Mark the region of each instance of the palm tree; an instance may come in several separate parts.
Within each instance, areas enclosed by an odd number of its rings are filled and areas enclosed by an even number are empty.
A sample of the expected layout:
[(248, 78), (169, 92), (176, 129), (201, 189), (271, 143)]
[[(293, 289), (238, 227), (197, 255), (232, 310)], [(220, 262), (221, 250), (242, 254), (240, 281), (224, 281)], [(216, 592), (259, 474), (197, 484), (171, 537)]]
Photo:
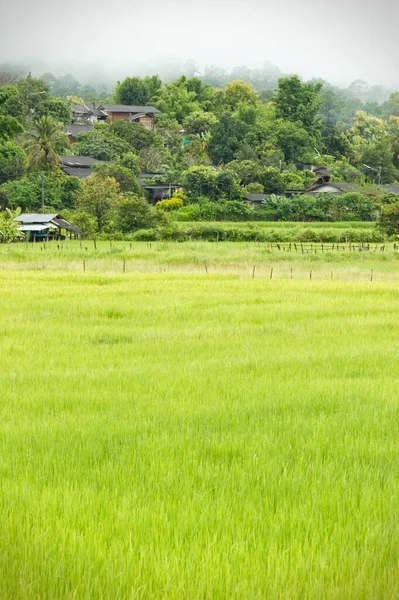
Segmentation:
[(28, 157), (28, 166), (45, 166), (53, 164), (58, 164), (61, 160), (58, 153), (69, 146), (68, 136), (63, 131), (63, 125), (55, 120), (52, 116), (43, 116), (41, 117), (36, 117), (33, 122), (33, 126), (25, 135), (23, 145)]

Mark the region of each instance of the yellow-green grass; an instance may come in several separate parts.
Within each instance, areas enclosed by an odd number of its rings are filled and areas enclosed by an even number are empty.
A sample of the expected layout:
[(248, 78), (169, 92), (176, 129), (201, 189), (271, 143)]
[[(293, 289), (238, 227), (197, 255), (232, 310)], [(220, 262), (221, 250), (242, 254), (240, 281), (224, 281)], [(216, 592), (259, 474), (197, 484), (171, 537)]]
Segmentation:
[(373, 229), (376, 224), (375, 222), (365, 221), (344, 221), (334, 222), (312, 221), (301, 222), (301, 221), (243, 221), (238, 222), (234, 221), (204, 221), (200, 222), (196, 221), (190, 221), (186, 222), (182, 221), (176, 221), (182, 226), (186, 225), (188, 226), (205, 225), (222, 226), (225, 228), (238, 228), (247, 227), (249, 223), (256, 228), (269, 229), (337, 229), (349, 230), (350, 229)]
[(61, 242), (0, 244), (0, 270), (52, 270), (75, 273), (80, 271), (106, 273), (153, 273), (218, 274), (236, 274), (242, 277), (269, 278), (273, 269), (272, 278), (315, 279), (320, 280), (329, 279), (370, 281), (399, 280), (399, 251), (394, 249), (394, 243), (371, 244), (369, 252), (357, 244), (338, 244), (306, 244), (280, 243), (278, 248), (276, 244), (261, 243), (215, 242), (196, 241), (180, 243), (169, 241), (158, 242), (96, 241), (85, 240)]
[[(0, 598), (21, 599), (226, 598), (230, 599), (277, 598), (398, 598), (399, 588), (399, 537), (398, 282), (391, 281), (268, 280), (223, 273), (221, 266), (218, 273), (170, 272), (99, 273), (56, 270), (0, 270), (0, 450)], [(388, 261), (392, 274), (396, 263)]]

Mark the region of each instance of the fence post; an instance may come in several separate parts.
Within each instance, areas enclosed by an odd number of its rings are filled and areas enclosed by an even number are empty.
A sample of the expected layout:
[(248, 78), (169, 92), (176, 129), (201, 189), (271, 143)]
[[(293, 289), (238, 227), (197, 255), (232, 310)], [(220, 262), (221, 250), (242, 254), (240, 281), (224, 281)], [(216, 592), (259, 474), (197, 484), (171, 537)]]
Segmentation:
[(126, 268), (126, 262), (124, 259), (123, 264), (123, 271), (125, 274)]
[(86, 269), (86, 262), (87, 261), (83, 260), (83, 271), (87, 270)]
[(310, 280), (312, 280), (312, 270), (310, 270)]
[(204, 265), (206, 273), (208, 273), (207, 261), (205, 259), (204, 261)]
[(270, 281), (272, 279), (273, 275), (273, 266), (271, 269), (270, 276)]

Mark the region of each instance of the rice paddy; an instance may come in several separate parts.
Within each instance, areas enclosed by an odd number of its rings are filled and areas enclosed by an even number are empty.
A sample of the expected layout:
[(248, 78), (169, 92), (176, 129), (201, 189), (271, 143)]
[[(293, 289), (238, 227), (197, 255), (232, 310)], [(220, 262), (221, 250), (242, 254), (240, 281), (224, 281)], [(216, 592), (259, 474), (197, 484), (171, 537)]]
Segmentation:
[(246, 244), (160, 243), (93, 242), (0, 246), (0, 524), (0, 597), (17, 599), (250, 598), (399, 598), (399, 440), (398, 361), (399, 344), (398, 253), (391, 244), (383, 251), (348, 250), (301, 253)]

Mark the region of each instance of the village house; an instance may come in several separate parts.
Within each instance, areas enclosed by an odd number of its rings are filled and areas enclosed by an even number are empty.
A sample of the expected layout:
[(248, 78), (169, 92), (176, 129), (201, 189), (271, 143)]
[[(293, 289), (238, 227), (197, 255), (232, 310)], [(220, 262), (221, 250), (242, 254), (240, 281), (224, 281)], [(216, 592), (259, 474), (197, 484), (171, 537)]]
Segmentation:
[(118, 120), (123, 120), (140, 124), (149, 129), (153, 129), (154, 114), (161, 112), (157, 108), (150, 106), (123, 105), (109, 104), (106, 103), (97, 105), (89, 103), (80, 106), (74, 105), (71, 106), (73, 124), (81, 122), (89, 123), (104, 122), (110, 119), (112, 123)]

